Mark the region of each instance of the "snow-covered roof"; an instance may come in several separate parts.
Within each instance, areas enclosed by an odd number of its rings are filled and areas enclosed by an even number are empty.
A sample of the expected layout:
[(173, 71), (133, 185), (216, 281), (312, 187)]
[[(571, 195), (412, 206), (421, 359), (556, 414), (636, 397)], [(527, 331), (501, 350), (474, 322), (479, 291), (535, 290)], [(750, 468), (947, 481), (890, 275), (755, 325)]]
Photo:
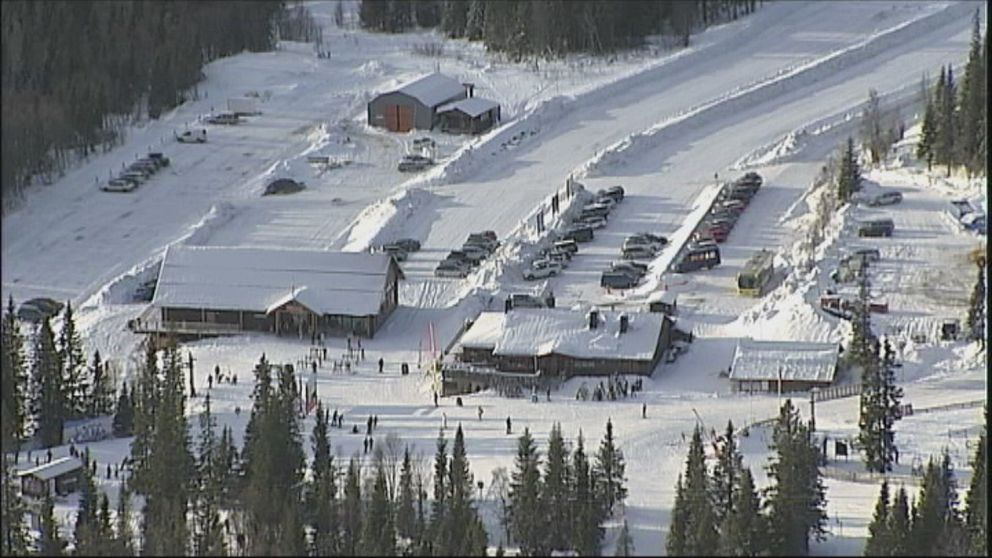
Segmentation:
[(44, 481), (50, 480), (75, 470), (82, 469), (83, 465), (81, 461), (76, 457), (66, 456), (18, 473), (19, 477), (32, 476)]
[(829, 383), (834, 380), (840, 345), (834, 343), (802, 342), (788, 341), (758, 341), (751, 339), (742, 339), (738, 342), (729, 376), (730, 380), (778, 380), (780, 372), (782, 381), (803, 381)]
[[(663, 314), (642, 312), (630, 313), (599, 311), (599, 326), (595, 329), (589, 329), (588, 312), (554, 308), (520, 308), (506, 313), (483, 312), (466, 332), (460, 342), (463, 348), (493, 348), (493, 355), (517, 355), (540, 356), (554, 353), (578, 358), (599, 358), (651, 360), (655, 354), (664, 318)], [(619, 317), (622, 313), (629, 317), (629, 326), (626, 333), (619, 334)]]
[(441, 113), (456, 110), (464, 113), (473, 118), (500, 106), (497, 102), (487, 99), (476, 97), (472, 97), (445, 104), (438, 108), (438, 113)]
[(429, 107), (434, 107), (452, 99), (464, 93), (465, 89), (463, 85), (456, 80), (442, 74), (434, 72), (407, 83), (396, 90), (412, 97)]
[(361, 316), (377, 314), (384, 295), (384, 288), (392, 257), (382, 254), (252, 248), (172, 246), (166, 251), (152, 304), (159, 307), (184, 308), (202, 308), (220, 310), (243, 310), (268, 313), (293, 299), (318, 314), (336, 314)]
[(648, 295), (647, 302), (650, 303), (660, 302), (666, 304), (675, 304), (677, 300), (677, 297), (675, 293), (667, 290), (654, 291), (649, 297)]

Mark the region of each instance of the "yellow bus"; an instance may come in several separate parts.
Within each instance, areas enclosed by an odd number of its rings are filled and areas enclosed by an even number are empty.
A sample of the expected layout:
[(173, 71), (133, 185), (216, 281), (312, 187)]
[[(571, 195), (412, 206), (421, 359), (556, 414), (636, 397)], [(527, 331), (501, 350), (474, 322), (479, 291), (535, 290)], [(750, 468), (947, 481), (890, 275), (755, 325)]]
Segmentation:
[(767, 250), (761, 250), (753, 255), (747, 262), (742, 270), (737, 277), (737, 286), (739, 294), (746, 296), (759, 297), (763, 295), (766, 288), (774, 275), (774, 267), (773, 265), (774, 253)]

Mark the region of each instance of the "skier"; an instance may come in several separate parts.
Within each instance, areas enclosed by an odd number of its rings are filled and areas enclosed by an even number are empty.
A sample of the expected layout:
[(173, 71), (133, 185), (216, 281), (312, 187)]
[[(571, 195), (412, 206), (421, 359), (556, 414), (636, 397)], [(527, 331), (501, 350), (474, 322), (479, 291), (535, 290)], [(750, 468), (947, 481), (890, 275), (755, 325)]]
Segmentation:
[(376, 429), (377, 429), (378, 423), (378, 415), (374, 415), (373, 418), (373, 428)]
[(370, 435), (372, 431), (373, 421), (373, 419), (371, 415), (368, 417), (367, 424), (367, 434)]
[(363, 362), (365, 359), (365, 352), (364, 348), (360, 348), (360, 358)]
[(442, 413), (443, 417), (442, 429), (445, 430), (447, 429), (447, 418), (446, 413)]
[(506, 433), (507, 435), (511, 434), (512, 430), (511, 419), (508, 415), (506, 422)]
[[(378, 370), (380, 374), (383, 373), (384, 364), (384, 360), (380, 357), (378, 361)], [(363, 351), (363, 357), (362, 357), (364, 360), (364, 348)]]
[(550, 402), (550, 387), (548, 387), (546, 393), (547, 401)]
[(338, 414), (336, 409), (335, 409), (332, 416), (331, 426), (336, 426)]
[(642, 406), (642, 418), (646, 418), (646, 403), (643, 403)]
[(436, 391), (435, 391), (433, 395), (434, 399), (434, 403), (435, 407), (438, 407), (438, 395)]
[(363, 454), (367, 454), (368, 452), (368, 438), (364, 438), (366, 439), (363, 439)]
[(483, 415), (483, 409), (480, 404), (480, 406), (478, 408), (478, 417), (481, 422)]

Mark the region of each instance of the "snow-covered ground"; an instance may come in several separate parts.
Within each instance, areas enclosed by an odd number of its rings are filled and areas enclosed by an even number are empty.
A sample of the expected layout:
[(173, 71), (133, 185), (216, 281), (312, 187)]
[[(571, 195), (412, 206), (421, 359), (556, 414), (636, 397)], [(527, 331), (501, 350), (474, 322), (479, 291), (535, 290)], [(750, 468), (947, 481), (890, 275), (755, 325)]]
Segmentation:
[[(514, 436), (528, 426), (543, 446), (553, 422), (562, 422), (567, 438), (584, 432), (588, 448), (596, 446), (610, 417), (628, 462), (629, 497), (625, 511), (639, 554), (662, 553), (678, 473), (684, 466), (686, 436), (698, 420), (719, 432), (730, 418), (739, 426), (775, 416), (779, 397), (734, 395), (718, 372), (728, 367), (737, 338), (842, 340), (849, 326), (815, 307), (842, 248), (851, 244), (879, 246), (883, 260), (871, 269), (873, 290), (884, 294), (891, 312), (875, 316), (876, 331), (900, 341), (905, 400), (918, 409), (985, 399), (985, 355), (972, 344), (937, 341), (933, 328), (945, 318), (963, 318), (975, 270), (963, 255), (979, 241), (943, 214), (948, 199), (967, 197), (987, 208), (983, 182), (934, 178), (908, 159), (868, 173), (869, 189), (899, 189), (906, 199), (885, 209), (848, 207), (830, 224), (811, 272), (797, 267), (796, 242), (809, 234), (810, 184), (829, 153), (858, 127), (856, 116), (871, 87), (909, 116), (921, 72), (965, 60), (974, 2), (784, 2), (767, 4), (750, 17), (703, 32), (684, 50), (646, 49), (609, 63), (581, 57), (553, 63), (511, 64), (492, 59), (480, 45), (447, 40), (439, 60), (414, 54), (414, 45), (443, 40), (427, 31), (389, 37), (333, 27), (331, 2), (311, 2), (332, 56), (317, 59), (308, 45), (283, 42), (279, 52), (237, 55), (208, 65), (200, 98), (132, 131), (126, 144), (73, 170), (54, 186), (35, 189), (23, 206), (3, 219), (3, 297), (53, 296), (82, 304), (79, 320), (87, 343), (130, 373), (136, 338), (123, 324), (145, 307), (127, 301), (170, 243), (363, 250), (376, 241), (411, 235), (425, 245), (405, 263), (400, 306), (373, 340), (365, 341), (366, 359), (349, 374), (334, 373), (327, 362), (316, 377), (321, 400), (345, 415), (345, 429), (332, 432), (332, 445), (341, 457), (359, 454), (361, 435), (350, 435), (350, 426), (379, 415), (379, 444), (391, 431), (429, 457), (440, 426), (463, 423), (473, 473), (488, 486), (492, 469), (512, 466), (515, 437), (505, 435), (505, 419), (512, 417)], [(574, 401), (581, 377), (536, 403), (483, 392), (434, 408), (429, 380), (417, 369), (433, 327), (443, 348), (454, 338), (465, 318), (501, 305), (498, 295), (529, 288), (519, 273), (538, 236), (529, 219), (572, 174), (590, 190), (623, 183), (628, 195), (564, 274), (548, 282), (560, 304), (640, 304), (652, 291), (665, 286), (679, 295), (680, 325), (697, 334), (689, 353), (655, 371), (635, 399), (600, 403)], [(430, 133), (439, 145), (441, 165), (412, 178), (395, 171), (396, 161), (422, 133), (388, 134), (365, 126), (365, 104), (374, 94), (436, 67), (477, 85), (477, 94), (502, 102), (504, 125), (473, 140)], [(766, 182), (721, 249), (724, 264), (711, 271), (682, 275), (663, 273), (672, 250), (660, 254), (645, 285), (625, 295), (604, 292), (598, 281), (627, 234), (647, 229), (673, 238), (687, 235), (718, 180), (735, 177), (746, 169), (761, 172)], [(200, 387), (215, 365), (239, 376), (239, 383), (214, 385), (211, 395), (217, 417), (240, 437), (249, 415), (252, 365), (264, 351), (271, 362), (300, 363), (307, 343), (248, 334), (191, 343)], [(959, 472), (967, 475), (968, 439), (975, 438), (981, 407), (916, 414), (897, 425), (903, 468), (896, 473), (912, 488), (908, 467), (947, 446)], [(818, 555), (860, 553), (877, 488), (870, 480), (848, 478), (858, 461), (833, 463), (828, 481), (829, 539), (813, 548)], [(495, 258), (466, 280), (435, 279), (433, 266), (472, 231), (494, 229), (505, 242)], [(259, 92), (261, 114), (236, 127), (209, 126), (210, 143), (189, 146), (171, 141), (171, 133), (250, 90)], [(131, 194), (105, 194), (93, 183), (151, 147), (165, 151), (173, 165)], [(736, 296), (734, 279), (747, 257), (760, 248), (778, 250), (781, 278), (776, 289), (758, 300)], [(857, 428), (857, 398), (817, 403), (817, 428), (832, 438), (852, 437)], [(892, 239), (855, 239), (855, 220), (883, 212), (897, 223)], [(754, 428), (743, 447), (761, 486), (768, 455), (763, 428)], [(269, 177), (302, 178), (308, 189), (292, 196), (259, 197)], [(127, 454), (126, 439), (89, 444), (100, 470)], [(353, 162), (321, 174), (305, 161), (315, 153)], [(491, 501), (483, 504), (494, 546), (499, 532)], [(346, 341), (330, 339), (330, 357), (341, 359)], [(604, 552), (610, 552), (617, 528), (611, 524)], [(99, 480), (114, 498), (118, 482)], [(409, 377), (397, 373), (404, 362), (415, 368)], [(73, 509), (72, 500), (58, 504), (62, 515)], [(377, 374), (374, 362), (385, 359), (385, 375)], [(197, 414), (203, 399), (191, 401), (189, 413)]]

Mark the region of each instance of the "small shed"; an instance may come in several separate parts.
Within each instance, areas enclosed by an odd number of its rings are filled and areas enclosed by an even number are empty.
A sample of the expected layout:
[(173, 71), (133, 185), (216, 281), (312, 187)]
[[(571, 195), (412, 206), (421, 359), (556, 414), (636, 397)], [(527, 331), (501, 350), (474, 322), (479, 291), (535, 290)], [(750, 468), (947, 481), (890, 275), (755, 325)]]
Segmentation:
[(41, 499), (48, 495), (55, 496), (63, 496), (77, 490), (83, 466), (82, 462), (78, 458), (66, 456), (18, 473), (21, 482), (22, 492), (25, 496)]
[(786, 392), (807, 391), (815, 387), (828, 387), (834, 382), (838, 363), (839, 345), (835, 343), (784, 341), (758, 341), (751, 339), (743, 339), (738, 342), (733, 359), (729, 376), (733, 391), (756, 392)]
[(500, 106), (497, 102), (487, 99), (476, 97), (471, 97), (440, 106), (437, 112), (439, 116), (441, 129), (445, 133), (466, 134), (480, 134), (487, 131), (500, 121)]
[(468, 97), (467, 87), (455, 79), (436, 73), (431, 73), (408, 83), (395, 90), (380, 94), (370, 101), (367, 108), (369, 125), (396, 132), (406, 132), (412, 129), (431, 130), (438, 122), (437, 109), (443, 105)]

